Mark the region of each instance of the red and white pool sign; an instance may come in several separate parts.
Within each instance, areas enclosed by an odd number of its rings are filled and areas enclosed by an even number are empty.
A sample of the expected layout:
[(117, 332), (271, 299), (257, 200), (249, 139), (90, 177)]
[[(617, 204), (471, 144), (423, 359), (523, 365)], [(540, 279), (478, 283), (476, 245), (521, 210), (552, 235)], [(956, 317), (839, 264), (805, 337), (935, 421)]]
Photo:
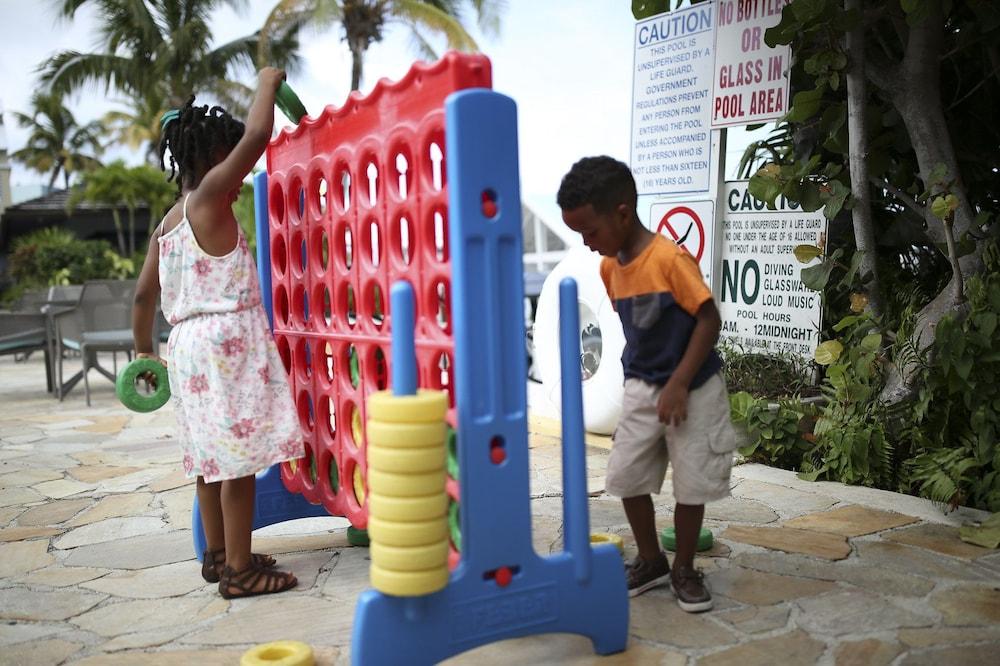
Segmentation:
[(714, 203), (710, 201), (694, 201), (692, 202), (666, 202), (654, 203), (650, 210), (650, 222), (653, 229), (674, 241), (692, 255), (698, 262), (706, 282), (711, 286), (712, 270), (714, 254)]

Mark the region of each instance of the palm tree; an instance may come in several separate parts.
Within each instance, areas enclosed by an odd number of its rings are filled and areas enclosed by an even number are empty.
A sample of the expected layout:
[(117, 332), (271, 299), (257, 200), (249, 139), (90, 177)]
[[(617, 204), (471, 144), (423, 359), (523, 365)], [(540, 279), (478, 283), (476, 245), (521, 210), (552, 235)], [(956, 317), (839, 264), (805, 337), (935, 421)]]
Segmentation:
[[(138, 122), (150, 136), (139, 139), (159, 143), (159, 126), (147, 124), (149, 118), (158, 118), (166, 109), (181, 107), (192, 93), (208, 93), (235, 115), (245, 115), (253, 89), (236, 81), (239, 77), (258, 69), (259, 32), (214, 46), (208, 22), (213, 11), (224, 5), (240, 7), (242, 0), (55, 0), (59, 16), (70, 21), (84, 4), (96, 5), (100, 16), (100, 39), (104, 51), (88, 53), (70, 50), (57, 53), (39, 67), (42, 79), (54, 93), (70, 93), (92, 84), (121, 93), (135, 106)], [(294, 71), (298, 63), (298, 36), (295, 27), (279, 32), (271, 39), (269, 64)]]
[(71, 112), (64, 106), (60, 96), (36, 92), (31, 99), (31, 115), (15, 112), (14, 116), (20, 126), (30, 130), (26, 146), (12, 154), (13, 158), (39, 173), (50, 173), (49, 188), (53, 187), (61, 172), (67, 188), (72, 173), (89, 170), (101, 165), (97, 157), (102, 151), (100, 140), (102, 126), (97, 120), (80, 127)]
[[(478, 46), (464, 26), (463, 7), (466, 3), (461, 0), (279, 0), (262, 28), (261, 51), (262, 58), (269, 53), (272, 38), (279, 41), (290, 31), (296, 31), (307, 24), (318, 31), (339, 23), (342, 31), (341, 39), (346, 42), (352, 57), (352, 90), (359, 89), (362, 77), (364, 57), (368, 48), (383, 39), (383, 29), (387, 24), (398, 23), (407, 27), (421, 56), (433, 59), (437, 57), (428, 37), (434, 36), (445, 38), (448, 48), (469, 51), (478, 50)], [(476, 14), (480, 28), (488, 34), (495, 34), (499, 28), (499, 16), (504, 4), (503, 0), (468, 0)]]

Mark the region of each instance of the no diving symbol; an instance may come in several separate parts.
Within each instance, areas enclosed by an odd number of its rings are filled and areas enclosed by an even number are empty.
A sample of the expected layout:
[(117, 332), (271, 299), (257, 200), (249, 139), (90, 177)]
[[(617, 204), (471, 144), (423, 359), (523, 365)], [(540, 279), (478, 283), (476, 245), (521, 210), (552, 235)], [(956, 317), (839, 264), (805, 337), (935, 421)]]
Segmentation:
[(677, 206), (668, 210), (661, 218), (657, 229), (657, 233), (664, 233), (687, 251), (700, 263), (705, 247), (705, 230), (700, 216), (691, 208), (687, 206)]

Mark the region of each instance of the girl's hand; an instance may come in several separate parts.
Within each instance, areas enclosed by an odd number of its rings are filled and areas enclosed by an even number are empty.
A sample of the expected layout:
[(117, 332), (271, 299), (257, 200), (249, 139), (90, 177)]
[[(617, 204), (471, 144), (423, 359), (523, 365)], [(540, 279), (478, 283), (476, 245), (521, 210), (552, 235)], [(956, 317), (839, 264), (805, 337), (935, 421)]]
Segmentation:
[(286, 75), (284, 70), (272, 67), (264, 67), (259, 72), (259, 89), (275, 92), (284, 79)]
[[(137, 376), (141, 379), (153, 390), (157, 389), (156, 375), (150, 371)], [(165, 368), (167, 368), (167, 361), (153, 353), (140, 352), (136, 354), (136, 358), (147, 358), (155, 360), (161, 364)]]

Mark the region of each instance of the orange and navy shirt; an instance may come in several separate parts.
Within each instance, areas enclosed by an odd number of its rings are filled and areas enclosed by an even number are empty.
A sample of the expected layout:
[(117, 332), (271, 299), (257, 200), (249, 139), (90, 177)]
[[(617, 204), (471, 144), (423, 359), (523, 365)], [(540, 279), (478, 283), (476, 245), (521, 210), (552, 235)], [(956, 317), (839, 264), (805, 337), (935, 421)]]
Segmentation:
[[(625, 378), (637, 378), (656, 385), (664, 385), (675, 370), (687, 348), (696, 322), (695, 316), (700, 307), (713, 296), (703, 280), (697, 262), (690, 254), (658, 233), (640, 255), (626, 265), (621, 265), (616, 258), (604, 257), (600, 267), (601, 276), (609, 296), (621, 320), (626, 341), (622, 361)], [(721, 359), (713, 348), (692, 380), (690, 388), (695, 389), (722, 368)]]

